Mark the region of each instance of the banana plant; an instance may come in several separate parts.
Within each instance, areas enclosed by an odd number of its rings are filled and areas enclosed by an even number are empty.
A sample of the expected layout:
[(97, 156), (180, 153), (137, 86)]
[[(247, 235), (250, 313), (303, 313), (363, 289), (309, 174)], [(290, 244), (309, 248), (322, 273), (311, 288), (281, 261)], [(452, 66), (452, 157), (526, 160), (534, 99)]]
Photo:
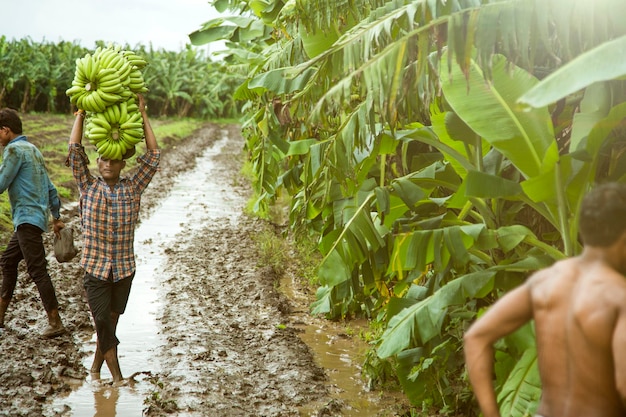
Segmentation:
[[(463, 239), (445, 241), (446, 232), (452, 236), (451, 226), (430, 231), (415, 231), (395, 237), (396, 246), (389, 259), (394, 272), (415, 277), (417, 271), (424, 271), (429, 267), (443, 275), (438, 277), (437, 291), (421, 291), (422, 298), (402, 302), (402, 309), (391, 303), (388, 311), (389, 321), (378, 348), (379, 357), (401, 356), (405, 363), (408, 359), (404, 351), (414, 352), (413, 365), (429, 356), (434, 344), (439, 347), (450, 310), (468, 302), (476, 302), (494, 291), (500, 293), (510, 287), (510, 283), (500, 287), (496, 283), (506, 282), (512, 274), (528, 274), (565, 256), (577, 253), (581, 246), (563, 244), (563, 250), (547, 243), (522, 225), (501, 225), (502, 219), (491, 209), (504, 202), (520, 203), (544, 218), (566, 242), (568, 234), (575, 243), (577, 211), (581, 196), (599, 180), (598, 165), (602, 163), (600, 151), (609, 147), (615, 140), (612, 134), (620, 125), (626, 105), (622, 102), (612, 107), (609, 98), (615, 98), (616, 90), (611, 94), (606, 86), (594, 84), (587, 89), (581, 102), (581, 111), (574, 121), (570, 151), (559, 155), (546, 108), (522, 109), (515, 105), (520, 96), (538, 82), (520, 68), (505, 68), (503, 59), (495, 56), (491, 83), (471, 64), (468, 78), (459, 70), (453, 69), (451, 77), (443, 82), (443, 92), (447, 103), (456, 117), (433, 117), (432, 130), (437, 133), (437, 141), (419, 134), (414, 137), (439, 149), (451, 163), (462, 182), (453, 196), (444, 203), (453, 212), (456, 207), (466, 211), (471, 207), (477, 211), (476, 218), (492, 220), (484, 222), (484, 237), (473, 237), (469, 230), (477, 225), (461, 227)], [(538, 399), (536, 356), (532, 342), (519, 354), (520, 363), (508, 357), (498, 365), (512, 364), (500, 392), (503, 408), (510, 408), (511, 415), (523, 415)], [(508, 161), (515, 171), (494, 172), (486, 160), (481, 165), (472, 155), (495, 152), (499, 154), (498, 161)], [(498, 242), (499, 247), (481, 247), (478, 242)], [(615, 169), (612, 175), (618, 178), (623, 175), (623, 170)], [(492, 253), (496, 248), (505, 258), (495, 258)], [(612, 157), (612, 164), (619, 167), (621, 158)], [(417, 392), (407, 387), (411, 381), (404, 380), (406, 392)], [(469, 144), (474, 144), (475, 151), (467, 152)], [(459, 138), (458, 132), (465, 132), (464, 138)]]
[[(532, 271), (579, 250), (576, 227), (577, 210), (581, 197), (596, 181), (623, 175), (622, 153), (613, 133), (623, 115), (620, 86), (609, 79), (566, 98), (567, 109), (578, 108), (576, 115), (561, 113), (573, 134), (557, 136), (552, 123), (557, 112), (551, 101), (529, 108), (517, 103), (522, 95), (540, 85), (538, 80), (587, 50), (626, 33), (626, 11), (618, 0), (564, 2), (556, 0), (442, 1), (436, 0), (267, 2), (219, 0), (219, 5), (245, 6), (273, 31), (263, 31), (263, 48), (251, 55), (252, 70), (237, 94), (247, 102), (247, 145), (258, 173), (259, 207), (286, 189), (292, 198), (290, 224), (319, 234), (323, 260), (319, 269), (320, 287), (312, 311), (338, 318), (360, 313), (379, 318), (386, 329), (375, 347), (380, 358), (394, 358), (402, 386), (413, 401), (445, 404), (453, 397), (463, 397), (453, 388), (461, 384), (459, 348), (463, 326), (507, 289), (520, 283)], [(497, 367), (502, 408), (517, 416), (531, 410), (538, 391), (531, 333), (526, 332), (504, 343)], [(244, 25), (231, 21), (237, 28), (228, 33), (235, 42)], [(437, 393), (425, 389), (431, 380), (438, 386)]]

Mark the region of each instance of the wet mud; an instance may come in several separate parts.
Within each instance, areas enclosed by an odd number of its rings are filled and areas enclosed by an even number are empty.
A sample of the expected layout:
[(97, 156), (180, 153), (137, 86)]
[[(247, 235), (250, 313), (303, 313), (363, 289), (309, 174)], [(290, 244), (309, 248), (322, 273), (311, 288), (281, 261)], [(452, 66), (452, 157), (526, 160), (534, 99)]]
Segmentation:
[[(310, 297), (303, 288), (291, 288), (288, 296), (280, 288), (281, 278), (271, 268), (260, 263), (253, 237), (265, 224), (242, 213), (250, 191), (240, 174), (243, 142), (237, 125), (219, 126), (207, 125), (183, 143), (164, 151), (160, 171), (143, 195), (141, 219), (145, 219), (161, 209), (160, 203), (171, 190), (178, 175), (194, 168), (196, 156), (226, 133), (228, 138), (215, 159), (220, 168), (212, 179), (231, 196), (226, 214), (206, 218), (201, 215), (193, 220), (194, 228), (184, 228), (174, 241), (155, 250), (163, 259), (157, 279), (160, 307), (156, 314), (162, 346), (149, 353), (158, 366), (130, 376), (151, 387), (141, 406), (141, 416), (342, 416), (345, 408), (333, 393), (327, 373), (302, 338), (304, 321), (315, 320), (306, 314)], [(40, 335), (47, 322), (35, 288), (22, 265), (18, 285), (6, 318), (6, 327), (0, 335), (0, 416), (73, 416), (78, 415), (64, 399), (89, 378), (85, 362), (89, 352), (84, 345), (93, 337), (93, 326), (82, 288), (82, 273), (77, 259), (60, 265), (52, 255), (52, 235), (48, 232), (44, 237), (49, 250), (49, 269), (58, 295), (61, 316), (68, 333), (55, 339), (45, 339)], [(67, 203), (62, 211), (62, 218), (74, 231), (80, 249), (80, 230), (76, 205)], [(106, 417), (127, 416), (119, 408), (115, 411), (88, 412), (83, 415)], [(122, 371), (126, 377), (134, 371), (124, 368), (124, 339), (119, 347)], [(104, 380), (105, 396), (116, 396), (120, 392)], [(388, 409), (386, 413), (364, 411), (360, 416), (397, 415)], [(197, 196), (201, 204), (212, 204), (212, 195)], [(168, 218), (171, 223), (182, 219)]]

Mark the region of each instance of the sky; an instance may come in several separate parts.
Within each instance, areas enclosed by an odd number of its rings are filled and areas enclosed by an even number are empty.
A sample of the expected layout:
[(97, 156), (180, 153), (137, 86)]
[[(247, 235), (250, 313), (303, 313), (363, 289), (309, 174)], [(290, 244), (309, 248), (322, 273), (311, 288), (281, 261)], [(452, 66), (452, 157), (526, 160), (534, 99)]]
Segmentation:
[[(28, 37), (34, 42), (46, 42), (57, 43), (61, 41), (77, 42), (85, 48), (95, 49), (95, 41), (99, 40), (132, 47), (142, 44), (149, 48), (151, 42), (154, 49), (164, 49), (170, 51), (181, 51), (189, 42), (188, 34), (200, 28), (203, 23), (220, 16), (218, 12), (205, 0), (8, 0), (3, 6), (3, 20), (0, 26), (0, 35), (5, 35), (9, 41), (22, 39)], [(221, 49), (219, 45), (202, 46), (212, 52)]]

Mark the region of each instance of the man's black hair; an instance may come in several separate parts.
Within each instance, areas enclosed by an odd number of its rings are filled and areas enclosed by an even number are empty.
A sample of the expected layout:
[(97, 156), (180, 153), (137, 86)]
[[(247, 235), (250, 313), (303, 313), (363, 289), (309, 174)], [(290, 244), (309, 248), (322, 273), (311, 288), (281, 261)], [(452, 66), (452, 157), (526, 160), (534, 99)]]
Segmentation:
[(607, 247), (614, 243), (623, 233), (626, 229), (626, 184), (612, 182), (599, 185), (594, 188), (585, 196), (581, 205), (579, 220), (579, 230), (583, 243), (590, 246)]

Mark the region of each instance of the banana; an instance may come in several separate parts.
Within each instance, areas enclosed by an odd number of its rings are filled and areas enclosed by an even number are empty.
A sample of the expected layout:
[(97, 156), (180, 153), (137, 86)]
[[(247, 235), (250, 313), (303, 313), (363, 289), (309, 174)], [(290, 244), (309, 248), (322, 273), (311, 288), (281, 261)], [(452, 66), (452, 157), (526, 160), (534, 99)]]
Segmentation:
[(124, 152), (129, 149), (135, 146), (139, 141), (134, 137), (127, 135), (126, 136), (126, 132), (122, 132), (120, 136), (120, 141), (123, 142), (125, 150)]
[[(88, 53), (75, 60), (76, 67), (72, 84), (65, 92), (72, 104), (90, 113), (103, 113), (99, 119), (104, 121), (110, 130), (113, 124), (120, 125), (128, 122), (133, 123), (142, 122), (140, 115), (134, 116), (138, 109), (135, 101), (137, 93), (148, 91), (141, 69), (148, 65), (147, 60), (130, 50), (124, 50), (118, 45), (109, 44), (106, 48), (98, 46), (92, 53)], [(136, 125), (126, 125), (134, 128)], [(143, 126), (140, 133), (143, 134)], [(124, 102), (123, 106), (118, 104)], [(128, 135), (134, 136), (132, 132)]]
[(102, 113), (97, 113), (95, 114), (99, 116), (98, 117), (94, 117), (91, 121), (94, 125), (102, 128), (106, 130), (107, 132), (111, 130), (111, 126), (109, 122), (107, 121)]
[(140, 78), (129, 77), (129, 88), (139, 88), (143, 87), (144, 83), (144, 82), (143, 78), (139, 79)]
[(118, 142), (113, 142), (113, 150), (112, 159), (117, 160), (122, 160), (123, 158), (123, 154), (126, 150), (122, 148), (121, 144), (117, 141)]
[(95, 90), (89, 95), (93, 97), (93, 99), (96, 111), (99, 112), (103, 111), (107, 106), (108, 105), (107, 103), (100, 94), (98, 90)]
[(144, 80), (142, 76), (137, 76), (133, 74), (132, 74), (129, 76), (130, 80), (130, 84), (143, 84), (144, 82)]
[(91, 80), (96, 80), (96, 78), (98, 73), (99, 67), (98, 63), (95, 61), (91, 55), (88, 55), (88, 60), (87, 58), (90, 77)]
[(138, 112), (138, 105), (133, 101), (135, 100), (129, 100), (127, 103), (127, 112), (130, 113), (134, 113)]
[(139, 123), (143, 125), (143, 119), (141, 115), (138, 111), (137, 111), (133, 113), (129, 119), (128, 122), (135, 123)]
[(143, 123), (135, 122), (127, 122), (120, 125), (120, 128), (125, 129), (138, 129), (143, 127)]
[[(105, 77), (109, 75), (116, 75), (117, 77), (117, 71), (113, 68), (100, 68), (98, 74), (96, 82), (97, 81), (98, 81)], [(105, 80), (107, 79), (109, 78), (105, 78)]]
[(123, 152), (124, 154), (126, 151), (126, 150), (133, 146), (131, 144), (128, 140), (123, 132), (120, 132), (120, 134), (118, 142), (119, 142)]
[(112, 126), (117, 123), (113, 109), (114, 106), (110, 106), (106, 108), (107, 109), (103, 112), (107, 122)]
[(114, 140), (107, 140), (106, 143), (106, 147), (104, 151), (105, 153), (106, 151), (106, 156), (104, 154), (100, 154), (107, 159), (113, 159), (111, 160), (121, 159), (122, 153), (118, 142)]
[(84, 109), (83, 100), (84, 102), (84, 95), (82, 94), (78, 96), (77, 96), (75, 104), (78, 109)]
[(106, 49), (102, 51), (101, 56), (101, 64), (103, 68), (110, 68), (111, 66), (111, 62), (115, 57), (115, 52), (110, 49)]
[(127, 106), (127, 103), (124, 101), (123, 101), (119, 103), (120, 113), (120, 125), (128, 120)]
[(97, 151), (101, 157), (106, 159), (110, 159), (110, 146), (111, 142), (108, 140), (103, 140), (99, 145), (97, 148)]
[(109, 107), (113, 110), (113, 112), (115, 117), (115, 121), (119, 123), (121, 114), (120, 109), (118, 105), (114, 105)]
[(76, 68), (83, 77), (83, 78), (88, 79), (90, 74), (88, 71), (87, 64), (87, 63), (84, 56), (78, 59), (78, 60)]
[(95, 126), (89, 129), (89, 134), (91, 135), (100, 133), (106, 135), (108, 134), (110, 130), (103, 127)]
[(126, 101), (133, 97), (133, 92), (128, 89), (124, 88), (120, 94), (121, 97)]
[(74, 81), (75, 82), (81, 85), (83, 85), (89, 81), (87, 77), (82, 69), (82, 65), (80, 59), (77, 59), (76, 64), (75, 74)]
[(144, 68), (147, 64), (147, 61), (146, 61), (141, 57), (134, 52), (129, 50), (124, 50), (123, 53), (124, 57), (134, 66), (140, 69)]
[(118, 94), (118, 95), (122, 92), (124, 88), (122, 84), (119, 79), (120, 78), (116, 78), (116, 79), (99, 83), (97, 87), (103, 91), (113, 94)]
[(106, 92), (102, 89), (100, 88), (96, 90), (96, 92), (101, 98), (107, 107), (108, 106), (117, 103), (120, 99), (121, 98), (118, 94), (114, 94)]
[(98, 147), (99, 143), (107, 140), (108, 135), (104, 134), (94, 134), (90, 132), (86, 133), (85, 135), (94, 146)]
[(99, 81), (98, 85), (105, 86), (118, 86), (123, 87), (119, 78), (116, 74), (112, 74), (112, 75), (105, 77), (104, 77)]
[(129, 84), (128, 88), (133, 92), (137, 93), (142, 91), (143, 87), (144, 89), (143, 83), (139, 84)]
[(107, 67), (110, 68), (114, 69), (119, 70), (121, 66), (124, 62), (123, 57), (121, 57), (118, 53), (114, 52), (112, 52), (113, 56), (111, 60), (108, 63)]
[(108, 72), (103, 73), (97, 80), (99, 84), (115, 83), (119, 83), (120, 82), (118, 74), (115, 72)]
[(133, 142), (138, 143), (142, 141), (144, 137), (143, 131), (141, 131), (134, 129), (129, 129), (124, 131), (125, 136), (133, 141)]
[(120, 94), (122, 93), (123, 89), (122, 85), (120, 84), (115, 84), (117, 85), (107, 86), (102, 86), (100, 85), (98, 86), (99, 90), (109, 94), (113, 94), (119, 97), (117, 100), (120, 101), (122, 98)]
[(83, 88), (79, 86), (73, 86), (66, 90), (66, 95), (71, 97), (72, 96), (76, 95), (80, 92), (83, 91)]
[(114, 159), (112, 160), (121, 159), (121, 152), (119, 148), (119, 144), (114, 140), (109, 140), (108, 143), (109, 145), (108, 150), (108, 154), (109, 158), (107, 159)]
[(78, 107), (87, 111), (95, 111), (95, 105), (93, 102), (93, 98), (91, 94), (84, 94), (82, 98), (82, 107)]
[(81, 58), (81, 65), (82, 71), (85, 75), (87, 79), (91, 80), (92, 68), (91, 61), (89, 58), (88, 60), (89, 54), (88, 54)]
[(131, 132), (137, 132), (133, 130), (127, 130), (123, 132), (123, 135), (127, 143), (132, 144), (130, 145), (134, 146), (139, 143), (143, 140), (143, 135), (138, 136), (134, 136), (128, 133)]
[(121, 80), (125, 79), (129, 77), (133, 69), (132, 65), (127, 61), (124, 61), (120, 67), (119, 70), (120, 78)]

